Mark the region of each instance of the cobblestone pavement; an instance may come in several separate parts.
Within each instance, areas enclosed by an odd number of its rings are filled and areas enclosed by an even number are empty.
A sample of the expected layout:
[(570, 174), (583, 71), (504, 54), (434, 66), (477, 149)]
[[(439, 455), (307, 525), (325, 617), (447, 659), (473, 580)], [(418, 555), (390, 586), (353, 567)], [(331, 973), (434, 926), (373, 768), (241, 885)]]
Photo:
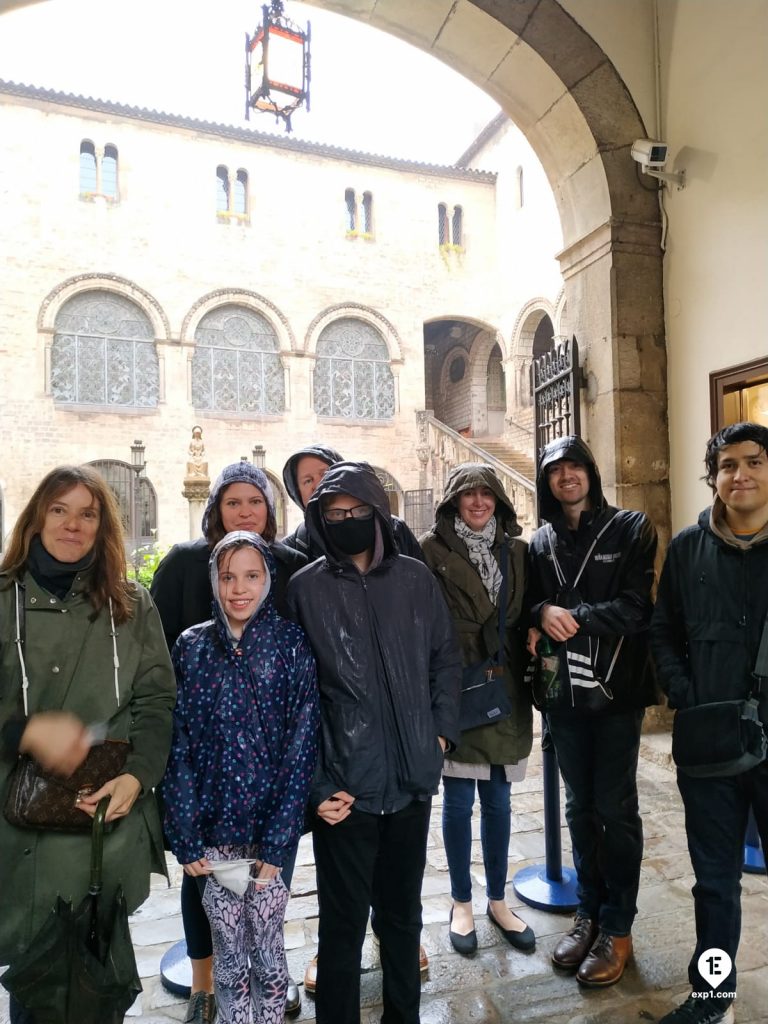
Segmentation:
[[(423, 985), (421, 1024), (642, 1024), (655, 1021), (687, 995), (686, 968), (694, 940), (691, 874), (684, 833), (682, 808), (669, 758), (669, 735), (644, 736), (638, 776), (645, 835), (645, 852), (634, 937), (635, 955), (620, 984), (604, 990), (582, 990), (572, 977), (553, 972), (549, 958), (560, 934), (569, 926), (570, 918), (523, 907), (509, 884), (509, 901), (537, 934), (537, 949), (530, 955), (513, 950), (486, 919), (478, 820), (474, 821), (473, 870), (478, 954), (466, 959), (453, 952), (448, 939), (449, 881), (440, 831), (440, 797), (434, 801), (426, 872), (423, 888), (424, 920), (423, 941), (430, 958), (429, 974)], [(183, 935), (179, 907), (179, 869), (174, 865), (170, 890), (158, 879), (146, 904), (132, 917), (131, 926), (144, 990), (126, 1019), (127, 1024), (166, 1024), (184, 1019), (185, 1003), (163, 991), (158, 974), (161, 955)], [(738, 1024), (768, 1024), (768, 880), (763, 876), (746, 874), (743, 879), (743, 930), (738, 960), (739, 981), (736, 1017)], [(307, 836), (301, 842), (287, 915), (286, 940), (291, 974), (299, 981), (316, 948), (318, 911), (311, 843)], [(521, 867), (544, 860), (543, 810), (541, 756), (536, 742), (525, 782), (513, 784), (513, 830), (509, 850), (510, 880)], [(377, 952), (369, 931), (363, 957), (361, 1024), (379, 1024), (380, 976)], [(314, 1001), (304, 993), (299, 1022), (314, 1022)], [(569, 837), (562, 822), (563, 862), (571, 863)], [(0, 995), (0, 1024), (8, 1024), (7, 999)]]

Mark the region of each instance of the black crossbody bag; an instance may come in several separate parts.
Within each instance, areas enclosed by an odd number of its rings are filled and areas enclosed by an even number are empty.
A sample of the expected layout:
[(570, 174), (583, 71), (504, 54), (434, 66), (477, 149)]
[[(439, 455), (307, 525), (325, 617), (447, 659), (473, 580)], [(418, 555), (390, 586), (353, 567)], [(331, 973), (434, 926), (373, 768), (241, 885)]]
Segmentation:
[(498, 650), (494, 656), (465, 667), (462, 676), (459, 727), (462, 732), (470, 729), (495, 723), (511, 716), (513, 709), (507, 693), (504, 674), (505, 650), (504, 638), (507, 608), (508, 576), (508, 542), (506, 538), (501, 547), (500, 568), (502, 580), (499, 593), (498, 614)]
[(768, 739), (765, 728), (760, 720), (758, 699), (763, 685), (768, 681), (768, 614), (763, 629), (748, 699), (713, 702), (679, 710), (675, 714), (672, 737), (672, 754), (675, 764), (684, 774), (694, 777), (725, 777), (740, 774), (762, 763), (768, 754)]

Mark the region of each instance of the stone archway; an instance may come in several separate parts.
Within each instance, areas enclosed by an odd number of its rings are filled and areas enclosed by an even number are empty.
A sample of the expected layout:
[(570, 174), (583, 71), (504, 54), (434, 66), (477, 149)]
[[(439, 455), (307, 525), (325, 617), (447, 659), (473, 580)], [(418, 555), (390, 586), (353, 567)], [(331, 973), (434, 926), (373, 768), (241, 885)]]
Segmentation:
[[(359, 0), (308, 0), (313, 4), (365, 22), (399, 37), (451, 65), (494, 97), (527, 137), (544, 167), (559, 209), (565, 245), (558, 257), (565, 280), (570, 325), (580, 344), (591, 389), (581, 422), (599, 461), (608, 496), (628, 507), (645, 509), (662, 528), (669, 525), (668, 438), (666, 427), (666, 375), (659, 215), (655, 193), (639, 187), (630, 153), (632, 141), (647, 134), (638, 110), (618, 72), (596, 41), (557, 0), (435, 0), (418, 6), (390, 0), (361, 4)], [(0, 0), (0, 11), (20, 6), (23, 0)]]
[(666, 375), (659, 215), (656, 195), (639, 187), (630, 151), (634, 139), (648, 134), (627, 87), (602, 48), (557, 0), (438, 0), (416, 7), (391, 0), (361, 5), (359, 0), (307, 0), (311, 3), (363, 21), (397, 36), (444, 61), (491, 94), (524, 133), (542, 163), (557, 201), (565, 244), (559, 258), (564, 279), (570, 329), (579, 340), (583, 366), (590, 381), (589, 398), (582, 411), (582, 427), (598, 459), (609, 498), (627, 507), (645, 509), (665, 533), (669, 526), (668, 437), (666, 426)]

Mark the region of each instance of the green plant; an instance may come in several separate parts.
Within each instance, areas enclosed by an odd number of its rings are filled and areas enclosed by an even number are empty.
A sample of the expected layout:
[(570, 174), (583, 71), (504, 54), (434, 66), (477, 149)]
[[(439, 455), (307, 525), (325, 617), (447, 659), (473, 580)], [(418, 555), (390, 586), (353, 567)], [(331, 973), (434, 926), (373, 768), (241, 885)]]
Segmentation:
[(160, 562), (168, 550), (153, 544), (142, 547), (130, 554), (127, 571), (127, 579), (136, 580), (149, 590), (156, 570)]

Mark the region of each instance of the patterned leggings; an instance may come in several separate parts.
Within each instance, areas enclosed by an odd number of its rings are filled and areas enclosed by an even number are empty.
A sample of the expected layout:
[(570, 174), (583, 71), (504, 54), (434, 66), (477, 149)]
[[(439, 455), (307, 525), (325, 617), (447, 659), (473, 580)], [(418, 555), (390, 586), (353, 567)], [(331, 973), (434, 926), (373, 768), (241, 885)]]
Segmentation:
[[(250, 883), (243, 898), (222, 885), (212, 875), (207, 878), (202, 903), (211, 926), (214, 960), (214, 979), (219, 1024), (283, 1024), (288, 975), (284, 949), (283, 930), (284, 916), (289, 894), (280, 877), (263, 886)], [(213, 860), (235, 859), (257, 856), (255, 847), (231, 845), (206, 850), (206, 856)]]

